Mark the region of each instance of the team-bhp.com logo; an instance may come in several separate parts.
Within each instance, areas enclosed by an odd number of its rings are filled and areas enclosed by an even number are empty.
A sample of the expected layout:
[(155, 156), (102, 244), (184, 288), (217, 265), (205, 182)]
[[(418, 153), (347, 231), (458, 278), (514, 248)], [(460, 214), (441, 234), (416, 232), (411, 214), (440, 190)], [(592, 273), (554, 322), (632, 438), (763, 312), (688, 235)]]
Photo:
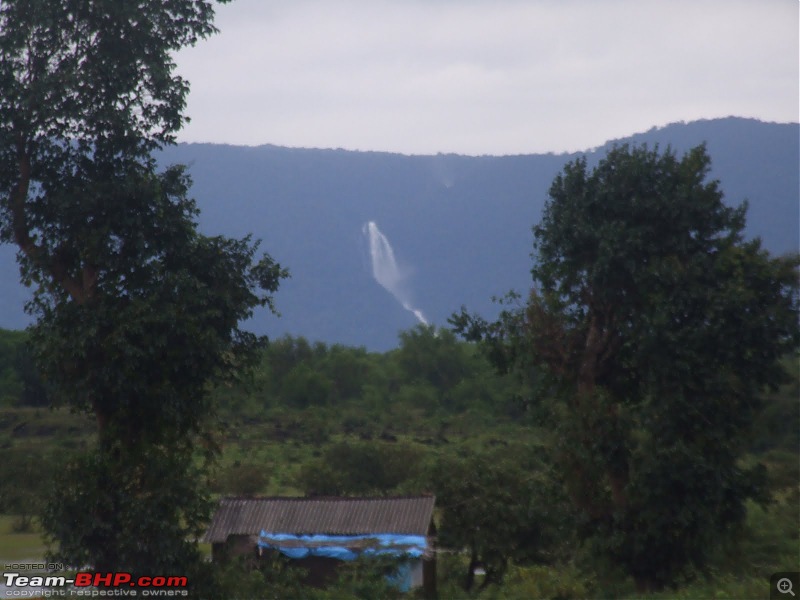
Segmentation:
[(78, 572), (72, 577), (53, 575), (41, 575), (10, 573), (3, 573), (4, 595), (6, 598), (79, 596), (90, 597), (125, 596), (144, 597), (167, 597), (188, 596), (187, 586), (188, 582), (186, 576), (144, 576), (134, 577), (131, 573), (122, 572), (97, 573), (93, 572)]

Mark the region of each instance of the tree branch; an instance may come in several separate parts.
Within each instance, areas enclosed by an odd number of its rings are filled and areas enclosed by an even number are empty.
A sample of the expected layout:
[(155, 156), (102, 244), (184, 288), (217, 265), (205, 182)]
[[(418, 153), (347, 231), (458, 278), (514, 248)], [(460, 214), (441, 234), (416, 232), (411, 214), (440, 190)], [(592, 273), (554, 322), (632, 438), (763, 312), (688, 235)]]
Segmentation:
[(90, 278), (84, 277), (84, 283), (90, 283), (90, 287), (86, 287), (69, 275), (66, 264), (55, 257), (49, 258), (46, 251), (41, 246), (36, 244), (31, 235), (26, 215), (26, 200), (30, 189), (31, 171), (31, 161), (22, 135), (17, 133), (15, 143), (17, 155), (19, 179), (16, 186), (10, 193), (10, 209), (14, 241), (26, 256), (40, 268), (49, 272), (57, 284), (61, 285), (76, 302), (83, 303), (88, 299), (89, 291), (93, 289), (96, 277)]

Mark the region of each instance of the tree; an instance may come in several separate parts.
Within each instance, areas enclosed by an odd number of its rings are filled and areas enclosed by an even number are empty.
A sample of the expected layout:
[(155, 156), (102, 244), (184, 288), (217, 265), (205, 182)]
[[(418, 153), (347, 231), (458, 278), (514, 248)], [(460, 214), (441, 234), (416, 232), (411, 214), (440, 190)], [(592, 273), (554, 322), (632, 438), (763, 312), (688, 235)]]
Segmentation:
[(362, 388), (369, 374), (369, 365), (367, 359), (367, 351), (363, 348), (351, 348), (336, 344), (329, 348), (319, 363), (319, 369), (333, 384), (333, 395), (335, 402), (340, 403), (361, 396)]
[(457, 338), (448, 330), (437, 331), (433, 326), (417, 325), (416, 327), (400, 332), (400, 346), (396, 353), (395, 358), (407, 379), (413, 382), (418, 381), (427, 383), (434, 387), (441, 395), (452, 388), (470, 374), (470, 362), (466, 354), (466, 348), (459, 344)]
[[(188, 84), (175, 74), (171, 53), (214, 32), (212, 1), (174, 0), (132, 3), (113, 0), (0, 0), (0, 237), (17, 245), (22, 278), (35, 292), (27, 308), (38, 318), (31, 335), (37, 361), (55, 400), (94, 414), (98, 429), (98, 446), (67, 469), (66, 489), (51, 499), (43, 523), (58, 547), (57, 557), (72, 564), (145, 573), (183, 570), (200, 555), (191, 543), (208, 511), (205, 475), (194, 456), (198, 441), (203, 443), (209, 460), (215, 447), (208, 433), (212, 409), (206, 391), (210, 380), (229, 378), (254, 359), (260, 340), (237, 326), (259, 306), (272, 307), (272, 295), (287, 272), (267, 255), (256, 261), (257, 242), (204, 236), (197, 231), (195, 203), (187, 196), (190, 182), (181, 166), (158, 173), (152, 151), (173, 141), (182, 123)], [(79, 511), (86, 519), (68, 518)]]
[[(53, 477), (63, 466), (64, 456), (43, 449), (34, 445), (13, 445), (7, 442), (3, 448), (3, 460), (0, 466), (0, 512), (16, 516), (11, 525), (13, 532), (31, 532), (33, 525), (33, 519), (41, 510), (45, 498), (51, 493), (53, 485)], [(31, 477), (31, 473), (36, 473), (38, 477)]]
[(535, 286), (525, 306), (490, 324), (463, 311), (451, 321), (462, 334), (485, 341), (495, 356), (514, 360), (547, 377), (540, 391), (552, 400), (547, 411), (560, 436), (556, 451), (571, 501), (582, 515), (581, 531), (598, 553), (628, 570), (642, 590), (671, 584), (690, 567), (701, 568), (725, 533), (742, 522), (747, 497), (758, 497), (762, 468), (744, 469), (739, 462), (747, 429), (758, 407), (760, 389), (782, 382), (781, 356), (798, 347), (798, 257), (771, 257), (756, 240), (743, 240), (746, 206), (725, 207), (718, 182), (707, 179), (711, 161), (703, 145), (678, 158), (673, 152), (623, 146), (613, 148), (594, 170), (588, 170), (585, 158), (569, 163), (553, 182), (540, 224), (534, 227), (536, 263), (532, 271)]
[(306, 463), (297, 475), (296, 484), (305, 494), (330, 496), (343, 495), (384, 495), (395, 492), (419, 472), (422, 456), (421, 451), (414, 446), (402, 443), (389, 443), (374, 441), (346, 441), (327, 447), (319, 459)]
[(234, 464), (226, 468), (218, 475), (213, 488), (214, 492), (239, 496), (254, 496), (263, 490), (269, 481), (269, 477), (265, 465), (247, 462), (243, 463), (237, 460)]
[(318, 406), (327, 404), (331, 395), (333, 385), (327, 377), (304, 363), (300, 363), (289, 372), (283, 380), (281, 385), (280, 396), (285, 403), (293, 407), (304, 408), (311, 406)]
[(19, 403), (24, 389), (18, 367), (20, 352), (24, 345), (24, 333), (0, 329), (0, 405), (6, 404), (11, 405)]
[(565, 503), (559, 502), (561, 494), (548, 475), (546, 465), (540, 460), (541, 449), (537, 447), (512, 446), (501, 450), (443, 454), (431, 463), (426, 475), (430, 488), (435, 490), (441, 521), (437, 536), (441, 547), (467, 551), (470, 558), (463, 587), (468, 591), (474, 586), (476, 566), (483, 565), (486, 574), (481, 587), (502, 582), (510, 560), (544, 562), (552, 560), (569, 535), (565, 528)]

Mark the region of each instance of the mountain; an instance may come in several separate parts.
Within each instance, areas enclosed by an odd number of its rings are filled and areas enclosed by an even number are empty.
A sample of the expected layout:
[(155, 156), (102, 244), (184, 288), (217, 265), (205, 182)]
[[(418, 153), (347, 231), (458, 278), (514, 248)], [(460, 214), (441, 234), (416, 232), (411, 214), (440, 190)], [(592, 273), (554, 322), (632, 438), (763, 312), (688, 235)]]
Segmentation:
[[(418, 319), (374, 279), (365, 224), (373, 221), (390, 245), (397, 264), (398, 287), (409, 306), (420, 310), (428, 321), (441, 326), (462, 304), (489, 317), (497, 311), (490, 298), (512, 289), (523, 291), (530, 286), (532, 226), (539, 219), (550, 184), (565, 163), (579, 154), (468, 157), (456, 155), (414, 156), (374, 152), (286, 148), (273, 146), (245, 147), (204, 144), (184, 144), (166, 149), (159, 158), (163, 164), (186, 163), (194, 180), (193, 193), (201, 209), (200, 226), (207, 233), (240, 236), (250, 233), (263, 240), (263, 248), (291, 271), (293, 277), (282, 285), (276, 299), (281, 318), (258, 313), (249, 325), (252, 330), (274, 336), (289, 333), (313, 339), (383, 350), (396, 346), (398, 331), (415, 325)], [(773, 124), (738, 117), (667, 125), (586, 151), (588, 163), (596, 164), (613, 144), (627, 143), (669, 146), (681, 153), (705, 141), (713, 162), (712, 177), (719, 179), (730, 205), (749, 200), (748, 235), (761, 237), (773, 253), (798, 250), (800, 133), (798, 124)], [(25, 292), (20, 288), (11, 248), (5, 247), (0, 255), (0, 301), (6, 309), (0, 317), (0, 327), (19, 328), (27, 323), (21, 309)]]

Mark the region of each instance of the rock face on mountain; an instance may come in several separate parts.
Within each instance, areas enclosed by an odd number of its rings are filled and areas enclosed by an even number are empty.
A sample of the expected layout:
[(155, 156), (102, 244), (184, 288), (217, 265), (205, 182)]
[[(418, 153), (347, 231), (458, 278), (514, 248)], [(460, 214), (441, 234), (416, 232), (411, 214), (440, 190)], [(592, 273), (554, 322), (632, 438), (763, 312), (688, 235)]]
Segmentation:
[[(259, 313), (249, 327), (274, 337), (285, 333), (383, 351), (396, 345), (398, 331), (419, 323), (418, 311), (432, 324), (445, 325), (447, 317), (463, 304), (488, 316), (497, 311), (490, 298), (512, 289), (524, 291), (529, 287), (532, 243), (531, 226), (538, 221), (551, 181), (565, 163), (579, 155), (539, 155), (466, 157), (454, 155), (416, 156), (369, 152), (189, 144), (166, 149), (159, 159), (164, 163), (187, 163), (194, 181), (193, 193), (201, 209), (200, 224), (207, 233), (239, 236), (249, 233), (263, 240), (263, 248), (290, 270), (293, 277), (282, 285), (276, 297), (280, 318)], [(776, 253), (797, 251), (800, 197), (798, 125), (764, 123), (746, 119), (730, 118), (668, 125), (585, 152), (589, 163), (596, 163), (613, 143), (655, 144), (682, 152), (705, 141), (713, 161), (712, 177), (719, 179), (729, 204), (749, 201), (748, 235), (761, 237), (769, 250)], [(21, 308), (28, 293), (19, 284), (11, 246), (0, 251), (0, 328), (23, 328), (28, 321)], [(378, 282), (373, 263), (375, 228), (382, 234), (380, 249), (384, 262), (390, 248), (395, 270), (391, 275), (394, 291)]]

